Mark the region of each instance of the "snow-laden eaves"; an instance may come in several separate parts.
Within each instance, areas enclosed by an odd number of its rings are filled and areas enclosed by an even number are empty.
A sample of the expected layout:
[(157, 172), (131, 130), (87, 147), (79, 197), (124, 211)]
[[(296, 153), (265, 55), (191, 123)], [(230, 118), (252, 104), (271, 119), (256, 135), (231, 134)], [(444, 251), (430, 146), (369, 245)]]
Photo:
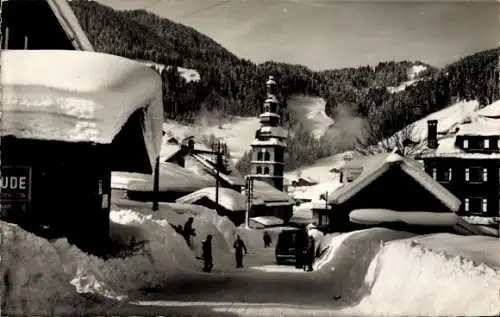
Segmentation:
[[(134, 113), (141, 110), (140, 119), (133, 123), (141, 126), (136, 129), (141, 131), (151, 167), (159, 154), (161, 145), (163, 116), (161, 78), (156, 72), (148, 67), (129, 59), (107, 54), (82, 51), (52, 50), (8, 50), (1, 53), (0, 60), (0, 85), (2, 90), (0, 116), (1, 114), (0, 136), (13, 136), (23, 139), (28, 139), (71, 142), (92, 142), (102, 144), (112, 144), (114, 139)], [(129, 148), (118, 152), (131, 153)], [(122, 148), (128, 146), (121, 143)]]

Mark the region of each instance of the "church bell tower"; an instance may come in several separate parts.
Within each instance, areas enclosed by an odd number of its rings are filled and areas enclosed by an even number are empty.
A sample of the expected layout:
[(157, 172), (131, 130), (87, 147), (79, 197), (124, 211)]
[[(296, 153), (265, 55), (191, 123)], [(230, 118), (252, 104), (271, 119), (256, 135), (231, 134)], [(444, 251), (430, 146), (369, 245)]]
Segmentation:
[(287, 131), (281, 125), (281, 118), (279, 114), (279, 103), (277, 97), (277, 83), (271, 75), (266, 83), (267, 89), (267, 96), (263, 106), (263, 111), (260, 116), (261, 127), (256, 131), (255, 138), (251, 145), (252, 149), (251, 174), (252, 178), (269, 183), (282, 192), (284, 185), (283, 177), (284, 169), (284, 154), (286, 146)]

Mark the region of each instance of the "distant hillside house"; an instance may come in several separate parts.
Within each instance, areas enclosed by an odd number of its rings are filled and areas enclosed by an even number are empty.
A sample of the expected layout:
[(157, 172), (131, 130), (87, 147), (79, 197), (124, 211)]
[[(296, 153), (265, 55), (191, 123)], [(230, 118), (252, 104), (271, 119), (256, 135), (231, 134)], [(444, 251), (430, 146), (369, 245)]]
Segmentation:
[(330, 231), (349, 231), (358, 228), (349, 221), (349, 213), (356, 209), (379, 208), (403, 211), (450, 212), (456, 212), (460, 207), (460, 201), (444, 187), (430, 177), (412, 160), (404, 157), (400, 152), (396, 150), (390, 153), (386, 153), (384, 157), (375, 156), (370, 167), (365, 169), (354, 181), (345, 184), (335, 191), (328, 195), (327, 200), (331, 207), (329, 211), (316, 209), (315, 218), (319, 219), (319, 226), (328, 227)]
[(319, 183), (310, 178), (306, 177), (301, 177), (296, 180), (292, 180), (291, 184), (293, 187), (312, 186), (317, 184)]
[(1, 11), (2, 21), (1, 29), (3, 37), (3, 43), (0, 43), (1, 47), (5, 49), (18, 50), (26, 49), (35, 50), (49, 50), (56, 49), (94, 51), (93, 47), (79, 23), (77, 18), (66, 0), (5, 0), (1, 2), (3, 6)]
[(437, 120), (428, 120), (428, 147), (416, 157), (424, 162), (426, 172), (460, 199), (463, 204), (457, 214), (464, 217), (483, 217), (487, 218), (498, 217), (500, 212), (500, 102), (496, 102), (476, 112), (474, 117), (459, 125), (449, 133), (439, 138), (436, 132), (439, 124)]

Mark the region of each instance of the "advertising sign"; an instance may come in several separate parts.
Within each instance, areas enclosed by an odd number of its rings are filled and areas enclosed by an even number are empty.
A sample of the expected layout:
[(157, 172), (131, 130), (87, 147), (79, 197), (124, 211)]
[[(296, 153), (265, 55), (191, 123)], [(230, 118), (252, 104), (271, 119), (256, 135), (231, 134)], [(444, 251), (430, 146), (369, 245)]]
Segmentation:
[(9, 203), (28, 203), (31, 198), (31, 168), (23, 166), (1, 166), (0, 185), (0, 201), (2, 205)]

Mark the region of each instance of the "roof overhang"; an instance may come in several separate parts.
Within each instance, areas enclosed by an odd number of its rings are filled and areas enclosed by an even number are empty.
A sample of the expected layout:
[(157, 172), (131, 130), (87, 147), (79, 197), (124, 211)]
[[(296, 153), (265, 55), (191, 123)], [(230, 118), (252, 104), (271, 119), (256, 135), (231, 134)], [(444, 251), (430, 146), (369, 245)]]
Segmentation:
[[(0, 116), (0, 137), (11, 136), (22, 139), (71, 142), (88, 142), (102, 144), (110, 144), (118, 153), (134, 155), (134, 151), (140, 150), (148, 160), (148, 170), (152, 170), (161, 148), (163, 112), (162, 101), (162, 84), (160, 76), (152, 69), (135, 61), (109, 54), (81, 51), (49, 50), (8, 50), (1, 53), (0, 60), (0, 83), (2, 90)], [(126, 138), (116, 137), (125, 134), (141, 138), (138, 144), (127, 142)], [(121, 170), (135, 172), (131, 159), (130, 166), (119, 165)], [(124, 129), (132, 131), (127, 133)]]

